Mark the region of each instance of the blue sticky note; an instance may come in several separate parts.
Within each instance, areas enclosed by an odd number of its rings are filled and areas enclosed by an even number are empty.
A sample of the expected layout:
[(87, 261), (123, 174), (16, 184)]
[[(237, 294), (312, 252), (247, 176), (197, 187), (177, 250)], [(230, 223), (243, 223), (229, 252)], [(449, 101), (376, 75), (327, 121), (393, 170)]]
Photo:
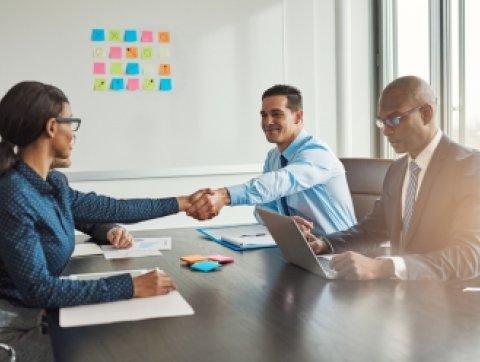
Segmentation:
[(172, 88), (172, 79), (170, 78), (163, 78), (165, 79), (160, 79), (159, 88), (159, 90), (164, 91), (170, 91)]
[(137, 31), (135, 30), (125, 30), (124, 35), (124, 41), (127, 42), (136, 42), (137, 40)]
[(104, 29), (92, 29), (91, 36), (91, 41), (105, 41), (105, 33)]
[(115, 90), (123, 90), (124, 88), (124, 82), (123, 78), (112, 78), (111, 80), (110, 89)]
[(131, 75), (136, 75), (140, 73), (140, 70), (139, 63), (127, 63), (126, 68), (126, 74)]
[(219, 262), (206, 260), (204, 261), (197, 262), (191, 265), (190, 268), (195, 271), (206, 272), (210, 272), (218, 269), (222, 266), (218, 263)]

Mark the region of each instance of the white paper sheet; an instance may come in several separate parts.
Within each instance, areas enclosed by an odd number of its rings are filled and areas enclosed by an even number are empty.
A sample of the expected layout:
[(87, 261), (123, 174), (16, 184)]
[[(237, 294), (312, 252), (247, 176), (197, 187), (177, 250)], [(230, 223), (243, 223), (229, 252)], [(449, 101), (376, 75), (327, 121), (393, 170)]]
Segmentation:
[(170, 237), (163, 237), (161, 238), (135, 238), (133, 246), (127, 249), (118, 249), (111, 245), (102, 245), (101, 248), (106, 259), (114, 259), (129, 258), (149, 256), (155, 256), (162, 255), (159, 250), (170, 250), (171, 248), (172, 242)]
[[(72, 327), (99, 324), (108, 324), (118, 322), (132, 321), (156, 318), (180, 316), (193, 315), (194, 311), (177, 290), (166, 295), (147, 298), (136, 298), (128, 300), (64, 308), (60, 308), (59, 319), (59, 323), (61, 327)], [(123, 273), (129, 273), (133, 276), (137, 276), (148, 271), (146, 270), (128, 270), (109, 273), (99, 273), (72, 275), (70, 278), (75, 279), (96, 279)]]
[(214, 229), (212, 234), (214, 233), (220, 236), (220, 238), (236, 245), (241, 246), (256, 245), (263, 246), (276, 245), (276, 244), (268, 230), (265, 226), (261, 225), (246, 225), (248, 226), (243, 226)]
[(172, 246), (172, 241), (171, 237), (159, 237), (157, 238), (135, 238), (135, 244), (136, 242), (138, 248), (143, 249), (169, 250), (171, 250)]
[(465, 292), (480, 292), (480, 287), (467, 287), (462, 290)]
[(74, 253), (73, 251), (72, 257), (86, 256), (90, 255), (94, 255), (103, 254), (103, 252), (99, 246), (97, 244), (89, 242), (84, 242), (86, 243), (79, 243), (75, 244)]

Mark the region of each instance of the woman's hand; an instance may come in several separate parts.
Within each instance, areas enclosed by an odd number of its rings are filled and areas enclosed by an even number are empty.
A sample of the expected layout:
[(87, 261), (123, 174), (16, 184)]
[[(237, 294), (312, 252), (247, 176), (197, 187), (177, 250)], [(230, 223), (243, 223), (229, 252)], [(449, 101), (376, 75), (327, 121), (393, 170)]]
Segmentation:
[(176, 286), (171, 279), (163, 272), (158, 270), (154, 270), (143, 275), (133, 278), (134, 293), (133, 297), (136, 298), (148, 297), (167, 294), (172, 291), (176, 289)]
[(114, 227), (107, 232), (107, 240), (116, 248), (122, 249), (129, 248), (133, 245), (133, 237), (125, 228), (119, 227)]

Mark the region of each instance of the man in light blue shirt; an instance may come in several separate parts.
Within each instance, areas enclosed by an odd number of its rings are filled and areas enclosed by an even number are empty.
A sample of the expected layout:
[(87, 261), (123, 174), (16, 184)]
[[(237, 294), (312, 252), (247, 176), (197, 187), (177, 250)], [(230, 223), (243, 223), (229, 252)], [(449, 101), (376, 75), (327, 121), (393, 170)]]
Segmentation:
[(216, 216), (224, 205), (255, 205), (289, 216), (299, 216), (312, 222), (316, 233), (321, 235), (346, 229), (355, 224), (356, 219), (343, 165), (326, 144), (316, 140), (303, 129), (303, 120), (302, 97), (299, 89), (286, 85), (276, 85), (263, 92), (261, 108), (262, 127), (268, 142), (274, 143), (278, 146), (269, 151), (263, 169), (263, 174), (245, 183), (216, 190), (209, 190), (202, 195), (198, 194), (198, 199), (186, 213), (201, 220)]

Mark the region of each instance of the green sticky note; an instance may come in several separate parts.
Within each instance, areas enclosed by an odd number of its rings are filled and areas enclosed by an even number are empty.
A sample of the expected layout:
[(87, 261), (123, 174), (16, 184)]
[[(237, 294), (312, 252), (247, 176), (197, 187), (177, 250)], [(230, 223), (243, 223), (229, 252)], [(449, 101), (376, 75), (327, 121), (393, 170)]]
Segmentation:
[(105, 91), (108, 89), (107, 84), (107, 82), (105, 78), (95, 78), (94, 83), (94, 90), (97, 91)]
[(110, 74), (117, 75), (121, 75), (123, 74), (122, 63), (119, 63), (115, 62), (110, 64)]
[(118, 42), (122, 40), (121, 31), (122, 30), (116, 29), (110, 29), (108, 32), (108, 40), (111, 41), (118, 41)]
[(141, 50), (141, 58), (144, 59), (151, 59), (153, 56), (153, 48), (151, 47), (142, 47)]
[(142, 85), (143, 90), (155, 90), (155, 80), (152, 78), (148, 78), (143, 80), (143, 87)]

